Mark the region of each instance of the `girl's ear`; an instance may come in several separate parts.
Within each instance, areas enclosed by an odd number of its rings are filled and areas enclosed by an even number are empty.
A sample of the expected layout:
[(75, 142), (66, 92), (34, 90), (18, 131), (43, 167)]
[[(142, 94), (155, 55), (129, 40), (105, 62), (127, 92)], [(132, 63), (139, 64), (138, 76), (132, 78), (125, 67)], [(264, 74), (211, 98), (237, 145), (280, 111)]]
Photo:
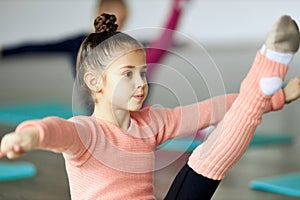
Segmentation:
[(93, 73), (91, 72), (86, 72), (84, 76), (84, 79), (85, 83), (91, 91), (96, 92), (101, 92), (102, 86), (102, 82), (100, 78)]

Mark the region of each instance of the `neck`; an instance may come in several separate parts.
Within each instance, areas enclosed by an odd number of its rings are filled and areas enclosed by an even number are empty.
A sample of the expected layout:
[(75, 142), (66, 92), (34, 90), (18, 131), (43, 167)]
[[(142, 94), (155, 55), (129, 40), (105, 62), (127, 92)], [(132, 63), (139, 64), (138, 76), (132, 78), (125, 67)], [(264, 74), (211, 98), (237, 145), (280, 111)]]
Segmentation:
[(112, 109), (111, 104), (108, 105), (102, 102), (102, 103), (95, 104), (94, 112), (92, 116), (93, 116), (100, 119), (111, 122), (112, 123), (120, 128), (124, 130), (127, 130), (130, 124), (130, 114), (128, 110), (125, 110), (113, 108)]

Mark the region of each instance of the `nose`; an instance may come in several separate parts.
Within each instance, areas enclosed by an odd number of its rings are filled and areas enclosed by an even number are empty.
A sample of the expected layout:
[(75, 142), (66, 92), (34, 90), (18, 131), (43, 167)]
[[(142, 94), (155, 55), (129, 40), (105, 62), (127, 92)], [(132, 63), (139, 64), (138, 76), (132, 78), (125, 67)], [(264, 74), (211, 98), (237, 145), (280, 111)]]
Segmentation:
[(137, 75), (135, 79), (135, 84), (137, 88), (144, 87), (147, 83), (146, 77), (142, 77), (141, 75)]

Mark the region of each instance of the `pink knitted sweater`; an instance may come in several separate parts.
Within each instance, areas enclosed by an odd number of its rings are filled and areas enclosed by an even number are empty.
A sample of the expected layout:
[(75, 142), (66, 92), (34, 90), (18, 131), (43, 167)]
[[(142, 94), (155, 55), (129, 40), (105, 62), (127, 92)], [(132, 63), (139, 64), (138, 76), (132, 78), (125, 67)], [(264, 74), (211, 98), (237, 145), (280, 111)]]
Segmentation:
[[(157, 146), (172, 138), (188, 135), (206, 127), (212, 124), (216, 124), (221, 120), (238, 95), (232, 94), (230, 95), (216, 97), (196, 104), (180, 107), (173, 109), (167, 109), (146, 107), (140, 111), (131, 113), (131, 124), (127, 131), (123, 131), (112, 123), (91, 117), (79, 116), (66, 120), (55, 117), (50, 117), (40, 120), (28, 121), (23, 123), (18, 126), (16, 131), (33, 126), (39, 130), (39, 148), (44, 149), (49, 149), (56, 152), (62, 152), (66, 162), (66, 168), (68, 175), (72, 199), (155, 199), (153, 192), (153, 184), (154, 152)], [(272, 103), (265, 112), (282, 108), (284, 103), (283, 92), (281, 91), (272, 97)]]

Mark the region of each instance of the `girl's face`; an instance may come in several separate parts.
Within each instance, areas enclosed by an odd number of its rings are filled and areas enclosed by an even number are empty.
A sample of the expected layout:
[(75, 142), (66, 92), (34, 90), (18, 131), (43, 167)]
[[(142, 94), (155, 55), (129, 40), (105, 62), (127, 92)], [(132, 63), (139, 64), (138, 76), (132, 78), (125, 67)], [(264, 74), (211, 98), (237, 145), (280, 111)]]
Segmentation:
[(106, 102), (111, 103), (112, 109), (119, 109), (131, 111), (136, 111), (140, 109), (148, 93), (148, 86), (146, 78), (146, 60), (144, 51), (140, 50), (136, 50), (122, 56), (109, 65), (105, 73), (105, 79), (103, 82), (102, 96)]

